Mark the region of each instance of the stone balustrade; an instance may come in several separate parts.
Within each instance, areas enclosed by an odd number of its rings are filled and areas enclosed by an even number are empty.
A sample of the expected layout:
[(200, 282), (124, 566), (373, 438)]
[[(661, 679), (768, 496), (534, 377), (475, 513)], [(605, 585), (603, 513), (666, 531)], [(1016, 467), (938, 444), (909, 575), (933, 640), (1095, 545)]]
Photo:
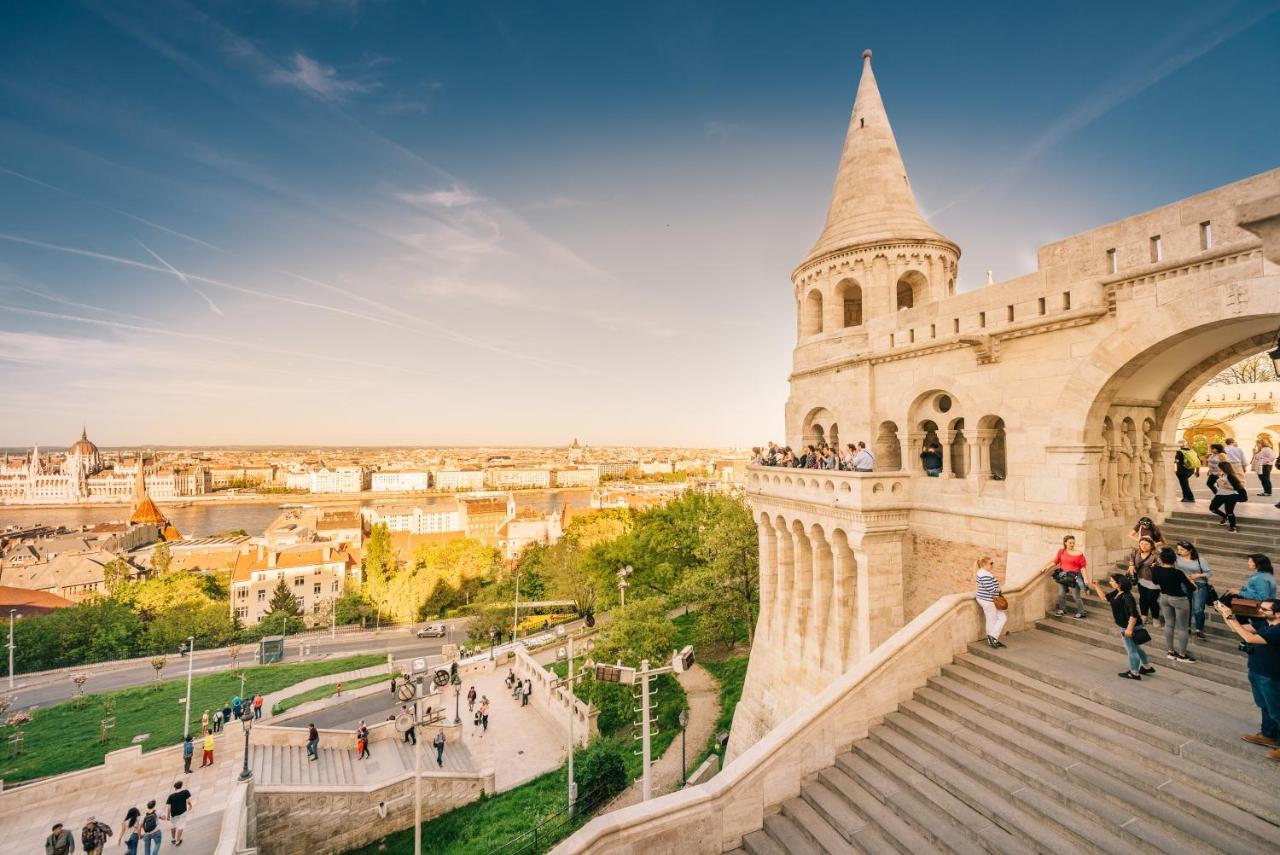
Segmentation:
[[(553, 721), (567, 726), (570, 706), (569, 694), (563, 687), (551, 688), (557, 677), (537, 662), (532, 655), (522, 648), (516, 647), (512, 663), (512, 670), (518, 679), (532, 679), (534, 685), (530, 703), (536, 706)], [(599, 735), (597, 720), (599, 711), (575, 696), (573, 700), (575, 741), (584, 746)]]
[(853, 472), (849, 471), (802, 469), (753, 465), (748, 468), (747, 493), (777, 500), (790, 500), (850, 510), (889, 510), (908, 507), (910, 503), (912, 480), (908, 472)]
[[(799, 796), (802, 781), (827, 766), (936, 674), (970, 643), (986, 634), (982, 614), (971, 593), (944, 596), (765, 735), (708, 782), (598, 817), (552, 850), (553, 855), (662, 855), (666, 853), (717, 853), (738, 847), (744, 835), (762, 827), (765, 814), (787, 800)], [(1022, 630), (1044, 616), (1052, 594), (1049, 578), (1042, 574), (1004, 593), (1009, 601), (1009, 631)]]

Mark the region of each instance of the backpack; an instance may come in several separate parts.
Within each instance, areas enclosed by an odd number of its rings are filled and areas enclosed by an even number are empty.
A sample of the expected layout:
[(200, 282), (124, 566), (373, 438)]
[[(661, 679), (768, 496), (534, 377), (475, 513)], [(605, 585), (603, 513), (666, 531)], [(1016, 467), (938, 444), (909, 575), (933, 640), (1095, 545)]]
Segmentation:
[(1197, 455), (1192, 449), (1188, 448), (1180, 451), (1182, 467), (1185, 470), (1193, 471), (1200, 468), (1200, 461)]
[(157, 814), (153, 811), (149, 811), (144, 817), (142, 823), (142, 830), (147, 833), (150, 833), (155, 831), (158, 825), (158, 819)]

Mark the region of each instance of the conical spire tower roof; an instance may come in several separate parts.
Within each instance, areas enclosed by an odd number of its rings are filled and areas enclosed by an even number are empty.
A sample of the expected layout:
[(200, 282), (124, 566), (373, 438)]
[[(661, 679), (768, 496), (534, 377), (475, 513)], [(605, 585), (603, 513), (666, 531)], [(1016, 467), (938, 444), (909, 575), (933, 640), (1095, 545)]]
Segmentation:
[(930, 240), (956, 246), (928, 224), (919, 212), (893, 132), (871, 67), (871, 50), (863, 52), (863, 69), (843, 149), (825, 225), (806, 262), (833, 251), (861, 245), (899, 240)]

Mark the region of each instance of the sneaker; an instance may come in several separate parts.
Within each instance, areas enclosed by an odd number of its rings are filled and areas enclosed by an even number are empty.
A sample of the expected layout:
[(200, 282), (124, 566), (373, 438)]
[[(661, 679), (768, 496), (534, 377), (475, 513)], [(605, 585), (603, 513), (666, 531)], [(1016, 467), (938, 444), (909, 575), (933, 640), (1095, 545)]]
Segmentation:
[(1227, 519), (1223, 518), (1219, 520), (1218, 524), (1223, 526), (1227, 525)]
[(1061, 609), (1058, 609), (1053, 612), (1053, 616), (1057, 617), (1061, 617), (1065, 615), (1065, 611)]
[(1007, 645), (1000, 640), (996, 639), (993, 646), (998, 649), (1004, 649)]
[(1083, 612), (1077, 612), (1074, 616), (1075, 619), (1080, 620), (1086, 619), (1086, 614)]
[(999, 646), (998, 640), (992, 637), (988, 636), (987, 641), (990, 647), (994, 649)]
[(1193, 663), (1197, 661), (1195, 657), (1188, 653), (1189, 654), (1176, 654), (1178, 660), (1185, 662), (1193, 662)]
[(1119, 672), (1118, 677), (1125, 679), (1140, 681), (1142, 677), (1129, 671), (1125, 671), (1123, 672)]
[(1151, 675), (1155, 673), (1156, 669), (1152, 666), (1148, 665), (1145, 665), (1140, 667), (1139, 673), (1143, 675)]
[(1270, 497), (1272, 494), (1268, 492), (1264, 492), (1262, 493), (1255, 494), (1258, 496), (1261, 497)]
[(1179, 659), (1178, 654), (1172, 651), (1169, 651), (1166, 656), (1167, 660), (1176, 662)]
[(1241, 735), (1242, 740), (1249, 743), (1274, 748), (1279, 747), (1275, 739), (1266, 736), (1260, 733)]
[(1203, 630), (1195, 630), (1194, 634), (1198, 639), (1205, 640), (1206, 636)]
[(1238, 531), (1237, 527), (1234, 525), (1230, 525), (1227, 530), (1234, 533)]
[(1186, 503), (1194, 503), (1196, 499), (1182, 499), (1181, 502)]

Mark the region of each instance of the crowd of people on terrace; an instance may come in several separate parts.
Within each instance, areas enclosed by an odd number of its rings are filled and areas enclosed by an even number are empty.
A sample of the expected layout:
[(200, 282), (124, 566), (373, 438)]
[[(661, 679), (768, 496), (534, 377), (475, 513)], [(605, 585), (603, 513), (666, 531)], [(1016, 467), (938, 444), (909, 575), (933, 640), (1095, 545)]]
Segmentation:
[[(1243, 741), (1272, 749), (1267, 758), (1280, 763), (1280, 606), (1272, 561), (1266, 554), (1254, 553), (1245, 558), (1249, 575), (1241, 588), (1218, 591), (1212, 583), (1213, 569), (1191, 540), (1166, 541), (1164, 533), (1149, 517), (1142, 517), (1127, 533), (1133, 544), (1125, 567), (1108, 574), (1104, 582), (1090, 577), (1087, 560), (1071, 534), (1063, 537), (1062, 546), (1040, 571), (1051, 575), (1059, 590), (1053, 617), (1065, 618), (1070, 597), (1075, 621), (1088, 619), (1083, 598), (1091, 592), (1108, 604), (1128, 660), (1128, 667), (1117, 675), (1124, 680), (1139, 681), (1157, 674), (1145, 647), (1152, 639), (1151, 629), (1162, 629), (1167, 661), (1172, 664), (1197, 662), (1190, 648), (1190, 638), (1205, 640), (1206, 614), (1211, 607), (1238, 638), (1248, 657), (1248, 676), (1254, 700), (1262, 715), (1258, 733), (1242, 735)], [(998, 650), (1007, 646), (1002, 637), (1007, 619), (1007, 604), (1000, 587), (991, 557), (980, 557), (975, 564), (976, 600), (984, 614), (988, 645)]]
[(843, 451), (836, 446), (821, 441), (807, 446), (798, 454), (789, 446), (780, 446), (770, 441), (766, 448), (752, 447), (752, 464), (757, 465), (824, 470), (868, 472), (873, 471), (875, 466), (875, 456), (867, 447), (865, 442), (848, 443)]

